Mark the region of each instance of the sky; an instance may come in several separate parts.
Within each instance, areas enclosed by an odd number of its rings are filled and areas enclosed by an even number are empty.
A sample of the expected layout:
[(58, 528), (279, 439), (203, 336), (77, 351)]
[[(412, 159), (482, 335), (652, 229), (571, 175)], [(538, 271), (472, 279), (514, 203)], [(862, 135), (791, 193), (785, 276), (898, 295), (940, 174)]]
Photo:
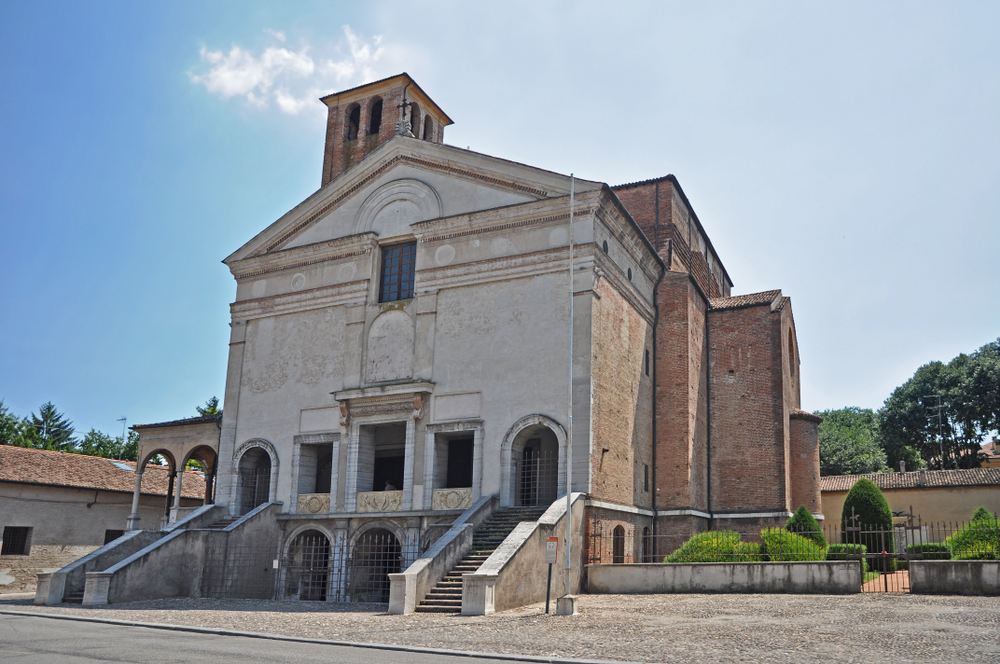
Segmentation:
[(670, 174), (677, 176), (734, 282), (734, 294), (781, 288), (792, 300), (802, 365), (802, 406), (813, 411), (853, 405), (876, 408), (921, 365), (974, 350), (1000, 336), (1000, 223), (1000, 4), (907, 2), (381, 2), (61, 2), (0, 0), (0, 401), (21, 417), (51, 400), (77, 427), (120, 434), (123, 416), (130, 424), (190, 417), (211, 395), (223, 397), (234, 281), (221, 260), (320, 187), (325, 115), (318, 97), (406, 70), (456, 123), (444, 132), (449, 144), (613, 185)]

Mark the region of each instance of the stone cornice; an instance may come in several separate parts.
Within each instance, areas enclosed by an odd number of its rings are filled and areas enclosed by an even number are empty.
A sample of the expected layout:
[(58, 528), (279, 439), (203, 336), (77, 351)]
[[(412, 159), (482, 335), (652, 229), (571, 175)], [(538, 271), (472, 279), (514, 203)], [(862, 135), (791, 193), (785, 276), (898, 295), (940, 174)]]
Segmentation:
[(293, 269), (326, 262), (368, 254), (377, 246), (378, 234), (367, 232), (333, 240), (321, 242), (253, 257), (234, 262), (228, 266), (237, 280), (254, 277), (287, 269)]
[(243, 319), (277, 315), (349, 304), (358, 300), (363, 301), (367, 296), (368, 284), (367, 278), (346, 283), (326, 286), (256, 299), (238, 301), (230, 305), (231, 314), (234, 319)]

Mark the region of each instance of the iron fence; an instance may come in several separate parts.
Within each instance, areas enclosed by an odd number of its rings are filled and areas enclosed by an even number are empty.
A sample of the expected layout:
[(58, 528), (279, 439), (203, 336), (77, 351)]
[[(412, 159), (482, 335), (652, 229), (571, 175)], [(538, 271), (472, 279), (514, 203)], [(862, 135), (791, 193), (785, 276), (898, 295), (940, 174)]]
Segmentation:
[(713, 562), (767, 562), (825, 560), (857, 560), (862, 566), (863, 592), (907, 592), (909, 588), (909, 562), (915, 560), (1000, 559), (1000, 521), (996, 515), (983, 515), (968, 522), (926, 522), (911, 513), (894, 519), (892, 526), (862, 524), (857, 517), (847, 519), (844, 525), (831, 524), (814, 531), (788, 530), (777, 528), (730, 530), (716, 529), (679, 535), (675, 532), (653, 535), (651, 525), (645, 526), (619, 521), (595, 521), (590, 524), (587, 540), (586, 561), (592, 564), (628, 564), (657, 562), (680, 563)]

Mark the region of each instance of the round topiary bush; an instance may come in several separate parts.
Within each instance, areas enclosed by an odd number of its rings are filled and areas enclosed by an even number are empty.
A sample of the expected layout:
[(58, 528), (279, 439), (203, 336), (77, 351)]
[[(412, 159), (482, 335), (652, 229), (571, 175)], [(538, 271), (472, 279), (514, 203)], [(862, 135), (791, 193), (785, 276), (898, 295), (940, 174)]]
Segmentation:
[[(878, 487), (868, 479), (862, 478), (855, 483), (846, 496), (843, 506), (841, 523), (844, 543), (851, 544), (864, 544), (869, 553), (894, 553), (894, 538), (892, 514), (887, 501)], [(882, 572), (895, 572), (895, 561), (893, 557), (881, 558), (871, 560), (872, 569)], [(860, 531), (848, 530), (859, 527)]]
[(811, 540), (821, 547), (826, 549), (827, 545), (825, 537), (818, 522), (808, 509), (802, 504), (785, 525), (785, 529), (791, 532), (796, 533)]

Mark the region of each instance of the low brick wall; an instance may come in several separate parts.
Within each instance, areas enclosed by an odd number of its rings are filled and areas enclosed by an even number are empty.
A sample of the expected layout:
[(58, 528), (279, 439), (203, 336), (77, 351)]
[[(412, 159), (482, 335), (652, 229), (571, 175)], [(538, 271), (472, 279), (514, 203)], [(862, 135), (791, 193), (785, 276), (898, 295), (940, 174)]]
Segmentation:
[(861, 571), (857, 561), (831, 562), (816, 562), (728, 563), (670, 564), (661, 563), (617, 565), (587, 565), (588, 592), (598, 594), (705, 593), (778, 593), (801, 594), (849, 594), (861, 592)]
[(0, 593), (12, 593), (35, 592), (38, 573), (54, 572), (79, 558), (96, 550), (99, 546), (32, 545), (28, 556), (0, 556)]
[(910, 592), (917, 594), (989, 595), (1000, 595), (1000, 561), (993, 560), (941, 561), (923, 561), (911, 560), (909, 564)]

